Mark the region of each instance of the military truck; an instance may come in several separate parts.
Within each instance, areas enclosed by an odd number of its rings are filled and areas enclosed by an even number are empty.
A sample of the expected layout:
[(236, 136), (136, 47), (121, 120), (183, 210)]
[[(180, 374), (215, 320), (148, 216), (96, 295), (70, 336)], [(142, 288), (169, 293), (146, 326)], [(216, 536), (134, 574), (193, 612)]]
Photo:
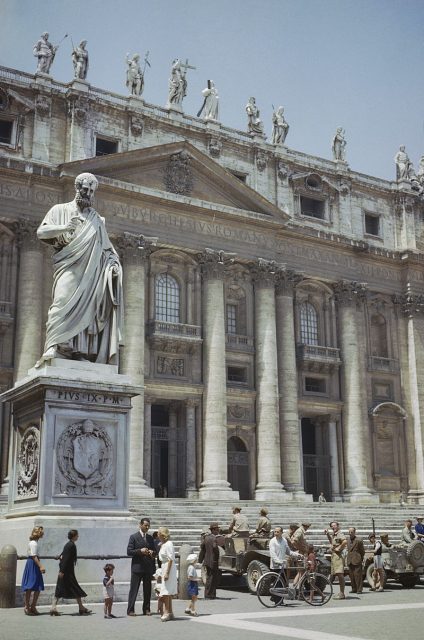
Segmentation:
[[(420, 577), (424, 572), (424, 543), (418, 541), (414, 541), (408, 545), (400, 545), (383, 546), (383, 550), (382, 555), (385, 574), (385, 583), (389, 580), (394, 580), (400, 583), (403, 587), (412, 588), (420, 581)], [(373, 561), (373, 552), (367, 551), (364, 558), (364, 577), (370, 586), (374, 584), (372, 575), (374, 570)]]

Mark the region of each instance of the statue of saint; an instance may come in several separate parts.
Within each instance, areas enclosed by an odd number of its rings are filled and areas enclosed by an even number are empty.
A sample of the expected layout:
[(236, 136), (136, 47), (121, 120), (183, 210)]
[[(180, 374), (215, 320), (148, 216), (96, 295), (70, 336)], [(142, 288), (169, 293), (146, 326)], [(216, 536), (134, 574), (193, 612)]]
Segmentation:
[(248, 117), (248, 132), (254, 135), (264, 136), (264, 128), (262, 120), (260, 118), (260, 112), (256, 104), (255, 97), (250, 97), (245, 109)]
[(127, 52), (126, 61), (128, 66), (127, 73), (126, 85), (132, 95), (139, 96), (142, 94), (144, 87), (144, 75), (141, 69), (139, 61), (140, 59), (140, 55), (135, 53), (131, 59)]
[(283, 145), (289, 130), (289, 126), (284, 117), (284, 108), (280, 105), (273, 113), (272, 119), (273, 127), (272, 140), (272, 144), (278, 145), (279, 144)]
[(420, 160), (419, 165), (417, 176), (419, 182), (422, 188), (423, 186), (424, 188), (424, 156), (422, 156)]
[(201, 92), (204, 97), (204, 101), (201, 108), (197, 114), (197, 117), (200, 117), (203, 112), (203, 119), (206, 120), (218, 121), (219, 102), (219, 98), (218, 93), (213, 81), (208, 80), (208, 87)]
[(396, 178), (398, 181), (401, 180), (409, 181), (413, 175), (415, 177), (415, 173), (413, 165), (409, 158), (409, 157), (405, 150), (405, 146), (401, 145), (394, 159), (396, 166)]
[(43, 73), (48, 74), (54, 59), (58, 46), (54, 46), (48, 41), (49, 36), (49, 32), (44, 32), (41, 36), (40, 40), (35, 44), (33, 48), (33, 52), (34, 56), (38, 58), (38, 64), (37, 68), (36, 73)]
[(95, 191), (98, 185), (96, 177), (89, 173), (81, 173), (75, 180), (76, 196), (72, 202), (52, 206), (36, 232), (40, 240), (53, 246), (55, 253), (53, 260), (54, 274), (51, 306), (48, 313), (44, 354), (37, 363), (37, 367), (53, 358), (65, 358), (117, 365), (123, 324), (122, 271), (118, 256), (108, 237), (104, 220), (92, 206)]
[(74, 68), (74, 78), (85, 80), (87, 76), (89, 60), (88, 56), (88, 52), (85, 48), (87, 41), (84, 40), (80, 42), (79, 46), (75, 47), (72, 52), (72, 60)]
[(338, 127), (334, 136), (332, 143), (333, 160), (338, 161), (345, 161), (345, 155), (346, 141), (344, 137), (345, 132), (342, 127)]
[(186, 72), (183, 65), (179, 59), (175, 59), (172, 64), (171, 72), (171, 76), (169, 80), (169, 89), (167, 106), (176, 105), (181, 106), (183, 98), (186, 96), (187, 87)]

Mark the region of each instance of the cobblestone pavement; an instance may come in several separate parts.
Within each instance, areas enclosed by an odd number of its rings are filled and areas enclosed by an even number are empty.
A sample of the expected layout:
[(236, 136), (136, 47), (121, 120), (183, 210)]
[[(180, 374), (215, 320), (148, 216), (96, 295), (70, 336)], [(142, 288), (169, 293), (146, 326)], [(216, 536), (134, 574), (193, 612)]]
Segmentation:
[[(189, 617), (184, 612), (186, 602), (174, 600), (175, 621), (162, 623), (157, 615), (126, 617), (126, 603), (115, 603), (113, 611), (118, 617), (114, 620), (104, 619), (102, 606), (98, 604), (90, 605), (94, 613), (88, 617), (79, 616), (76, 605), (59, 605), (62, 616), (54, 618), (50, 617), (48, 607), (40, 607), (41, 616), (35, 617), (26, 617), (21, 609), (0, 610), (0, 640), (104, 640), (105, 636), (135, 640), (139, 640), (147, 635), (157, 640), (169, 640), (170, 636), (177, 640), (216, 640), (217, 636), (237, 640), (257, 640), (259, 635), (270, 639), (293, 640), (394, 640), (406, 636), (419, 638), (422, 634), (422, 621), (424, 617), (424, 584), (409, 591), (392, 584), (384, 593), (365, 592), (359, 596), (351, 594), (343, 601), (332, 601), (324, 607), (312, 607), (305, 603), (294, 602), (285, 607), (270, 610), (263, 607), (254, 596), (242, 591), (220, 590), (218, 599), (214, 601), (198, 600), (198, 618)], [(141, 613), (141, 604), (137, 603), (137, 611)]]

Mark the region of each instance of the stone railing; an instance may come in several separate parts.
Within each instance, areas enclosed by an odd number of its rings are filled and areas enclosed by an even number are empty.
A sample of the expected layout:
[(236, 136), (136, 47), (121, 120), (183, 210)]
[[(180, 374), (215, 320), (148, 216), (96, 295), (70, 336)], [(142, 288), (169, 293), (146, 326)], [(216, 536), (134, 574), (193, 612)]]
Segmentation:
[(393, 372), (397, 372), (399, 369), (399, 364), (398, 360), (392, 358), (388, 358), (376, 356), (368, 356), (368, 370), (372, 371)]
[(201, 339), (201, 327), (196, 325), (192, 325), (154, 320), (148, 323), (149, 335), (157, 335), (178, 337), (196, 339)]
[(234, 334), (226, 334), (226, 342), (227, 348), (236, 350), (252, 352), (254, 351), (254, 338), (249, 336)]
[(330, 372), (341, 364), (340, 354), (340, 350), (337, 348), (315, 345), (298, 344), (296, 348), (297, 361), (307, 370), (325, 372)]

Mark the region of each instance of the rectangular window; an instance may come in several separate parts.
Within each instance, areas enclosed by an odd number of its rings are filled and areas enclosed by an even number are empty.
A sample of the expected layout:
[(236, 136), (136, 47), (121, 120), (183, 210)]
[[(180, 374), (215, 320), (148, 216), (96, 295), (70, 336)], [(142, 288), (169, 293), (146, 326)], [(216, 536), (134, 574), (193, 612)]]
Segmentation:
[(247, 370), (245, 367), (227, 366), (227, 381), (235, 383), (247, 383)]
[(247, 175), (230, 169), (228, 170), (237, 178), (241, 181), (241, 182), (246, 183)]
[(96, 137), (96, 156), (100, 156), (112, 154), (117, 153), (118, 149), (118, 142), (116, 141), (105, 139), (100, 137)]
[(13, 124), (13, 120), (4, 120), (0, 119), (0, 143), (10, 145), (12, 144)]
[(302, 215), (319, 219), (325, 219), (325, 203), (323, 200), (319, 200), (303, 196), (300, 196), (300, 200), (301, 210)]
[(305, 377), (304, 383), (305, 387), (305, 391), (311, 393), (315, 393), (326, 394), (326, 380), (323, 378)]
[(369, 235), (380, 236), (380, 217), (377, 215), (365, 214), (365, 233)]
[(230, 334), (237, 334), (237, 324), (236, 320), (237, 310), (237, 306), (233, 304), (227, 304), (227, 333)]

